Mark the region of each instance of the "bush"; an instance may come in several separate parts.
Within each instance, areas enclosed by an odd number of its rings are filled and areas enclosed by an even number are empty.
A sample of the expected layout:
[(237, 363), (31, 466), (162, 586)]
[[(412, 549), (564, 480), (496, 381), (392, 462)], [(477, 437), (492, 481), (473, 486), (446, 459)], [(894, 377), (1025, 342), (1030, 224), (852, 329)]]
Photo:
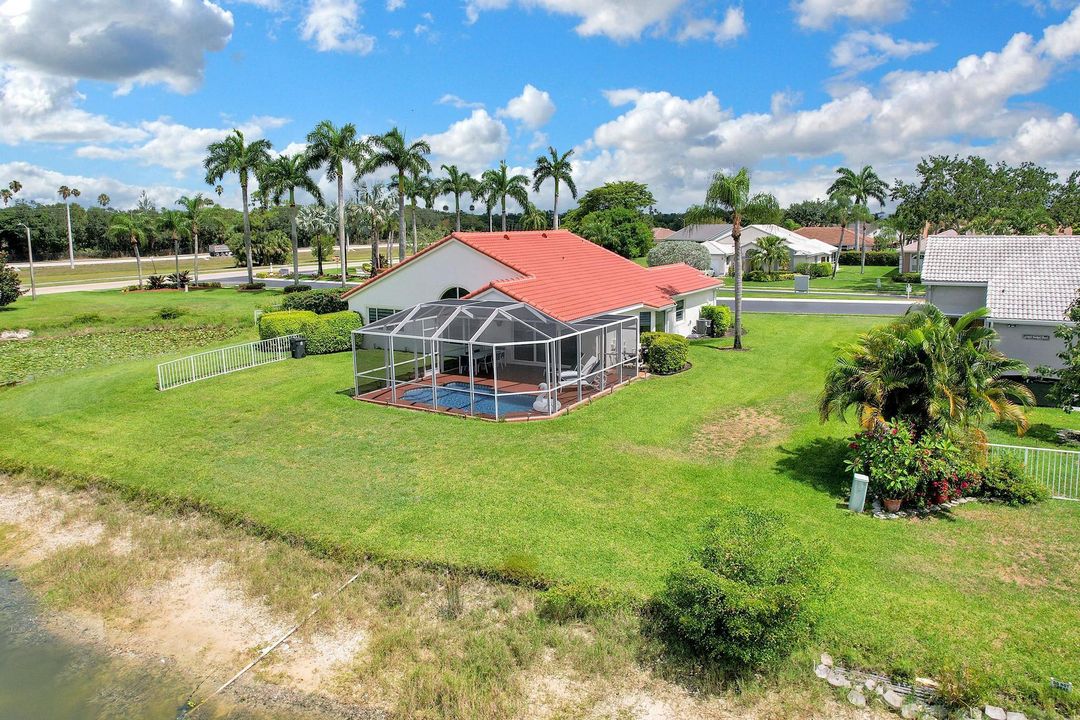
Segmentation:
[(260, 282), (256, 281), (251, 283), (243, 283), (237, 286), (237, 291), (257, 291), (265, 289), (266, 285), (264, 282)]
[(741, 669), (753, 669), (777, 664), (812, 635), (818, 608), (826, 595), (825, 558), (819, 544), (802, 541), (786, 524), (782, 517), (772, 512), (742, 507), (728, 510), (705, 524), (703, 542), (686, 561), (673, 567), (653, 605), (661, 622), (671, 633), (708, 658)]
[(201, 281), (196, 284), (192, 284), (190, 287), (193, 289), (218, 289), (222, 288), (221, 282), (215, 281)]
[(734, 319), (732, 310), (726, 305), (706, 305), (701, 308), (700, 317), (711, 321), (710, 337), (723, 337), (728, 331), (732, 327)]
[(921, 283), (921, 273), (917, 272), (909, 272), (905, 273), (899, 273), (892, 276), (892, 281), (898, 283), (908, 283), (917, 284)]
[(261, 339), (266, 339), (295, 334), (302, 334), (304, 326), (317, 320), (317, 316), (314, 312), (290, 310), (266, 313), (260, 316), (258, 323), (259, 334)]
[(351, 349), (351, 337), (352, 331), (361, 328), (363, 324), (360, 317), (357, 313), (348, 310), (339, 312), (317, 315), (314, 320), (310, 320), (301, 327), (301, 334), (306, 338), (306, 351), (310, 354), (326, 354), (345, 351)]
[(1048, 498), (1049, 494), (1047, 489), (1028, 475), (1025, 467), (1018, 457), (1011, 455), (995, 455), (990, 458), (982, 475), (981, 494), (985, 497), (1007, 503), (1015, 506), (1040, 502)]
[(652, 248), (647, 255), (647, 263), (649, 267), (653, 267), (672, 264), (683, 263), (707, 273), (711, 267), (710, 255), (707, 250), (702, 244), (691, 241), (665, 241)]
[(676, 334), (660, 332), (642, 333), (641, 340), (642, 353), (651, 372), (662, 375), (673, 374), (683, 369), (686, 365), (689, 352), (689, 342), (686, 338)]
[[(899, 266), (899, 253), (895, 250), (885, 250), (883, 251), (870, 251), (866, 252), (866, 257), (865, 264), (869, 266)], [(861, 253), (857, 251), (842, 251), (839, 256), (839, 264), (844, 265), (861, 265)]]
[(807, 275), (813, 278), (819, 278), (832, 276), (833, 265), (827, 262), (811, 263), (804, 262), (796, 264), (795, 272), (798, 274)]
[(159, 319), (166, 320), (170, 320), (178, 318), (188, 313), (188, 310), (177, 306), (164, 306), (157, 311), (156, 315)]
[(3, 307), (16, 301), (21, 294), (19, 273), (13, 268), (7, 265), (5, 256), (0, 253), (0, 307)]
[(314, 312), (321, 315), (340, 312), (348, 310), (348, 303), (341, 298), (342, 289), (318, 289), (305, 292), (294, 293), (283, 299), (282, 310), (305, 310)]
[(624, 603), (620, 597), (606, 588), (583, 584), (568, 584), (553, 587), (542, 593), (539, 599), (538, 613), (543, 617), (557, 622), (584, 621), (610, 614), (621, 607)]
[(287, 285), (283, 289), (283, 294), (291, 294), (293, 293), (310, 291), (312, 289), (311, 286), (304, 284)]
[(172, 273), (167, 276), (167, 284), (178, 289), (182, 289), (190, 284), (190, 272), (185, 270), (178, 273)]
[(167, 287), (166, 277), (159, 275), (150, 275), (147, 279), (147, 289), (154, 290), (159, 290)]

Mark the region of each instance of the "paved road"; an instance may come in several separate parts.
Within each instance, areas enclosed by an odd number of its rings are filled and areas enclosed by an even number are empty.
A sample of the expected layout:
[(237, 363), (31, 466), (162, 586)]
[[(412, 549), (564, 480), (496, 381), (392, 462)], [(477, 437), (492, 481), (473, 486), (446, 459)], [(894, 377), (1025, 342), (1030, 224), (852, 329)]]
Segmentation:
[[(798, 314), (870, 315), (879, 316), (893, 316), (902, 315), (910, 306), (922, 304), (922, 299), (904, 300), (794, 299), (780, 298), (743, 298), (743, 311), (752, 312)], [(721, 298), (716, 301), (732, 307), (734, 303), (734, 298)]]
[[(122, 289), (134, 285), (135, 281), (131, 279), (120, 281), (95, 282), (39, 287), (36, 292), (40, 295), (74, 292)], [(226, 286), (231, 286), (248, 282), (245, 268), (234, 268), (224, 271), (200, 272), (200, 281), (210, 281), (219, 282)], [(283, 287), (292, 283), (291, 279), (277, 278), (257, 278), (257, 281), (264, 282), (270, 287)], [(302, 283), (316, 288), (329, 288), (340, 287), (340, 282), (334, 282), (302, 280)], [(301, 272), (308, 270), (314, 271), (315, 266), (308, 267), (300, 265)], [(25, 284), (22, 289), (29, 290), (29, 285)], [(348, 283), (352, 285), (357, 283)]]
[[(135, 264), (135, 258), (130, 256), (112, 258), (76, 258), (75, 266), (90, 266), (120, 264)], [(71, 267), (68, 259), (43, 261), (35, 259), (35, 269), (56, 267), (57, 268)], [(153, 260), (163, 262), (173, 262), (176, 256), (170, 255), (143, 256), (144, 263)], [(370, 252), (370, 244), (365, 245), (348, 245), (348, 252)], [(28, 269), (30, 265), (26, 262), (8, 263), (17, 269)], [(180, 254), (180, 261), (193, 260), (194, 254)], [(200, 260), (209, 259), (212, 257), (207, 253), (199, 253)], [(306, 254), (311, 255), (308, 248), (301, 248), (301, 257)]]

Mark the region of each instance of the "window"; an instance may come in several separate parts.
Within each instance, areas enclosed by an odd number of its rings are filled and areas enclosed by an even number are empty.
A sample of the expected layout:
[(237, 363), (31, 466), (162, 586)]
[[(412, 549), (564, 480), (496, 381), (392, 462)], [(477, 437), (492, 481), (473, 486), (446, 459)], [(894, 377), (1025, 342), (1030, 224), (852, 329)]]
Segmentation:
[(648, 332), (652, 331), (652, 325), (653, 313), (649, 311), (639, 313), (639, 324), (640, 332)]
[(677, 300), (675, 307), (675, 317), (676, 321), (681, 321), (684, 319), (685, 311), (685, 304), (684, 300)]
[(439, 299), (459, 299), (469, 294), (469, 291), (460, 287), (451, 287), (444, 292)]
[(389, 316), (399, 311), (387, 308), (380, 308), (368, 307), (368, 322), (373, 323)]

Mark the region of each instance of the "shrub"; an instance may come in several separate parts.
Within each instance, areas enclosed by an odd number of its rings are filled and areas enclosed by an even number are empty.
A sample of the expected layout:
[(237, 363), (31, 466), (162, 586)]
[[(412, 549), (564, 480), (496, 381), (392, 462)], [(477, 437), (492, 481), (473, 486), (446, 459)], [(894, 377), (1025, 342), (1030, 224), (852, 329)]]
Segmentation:
[(982, 474), (981, 494), (985, 497), (1007, 503), (1015, 506), (1040, 502), (1048, 498), (1049, 494), (1047, 489), (1028, 475), (1025, 467), (1018, 457), (1011, 455), (995, 455), (990, 458)]
[(282, 308), (286, 310), (306, 310), (321, 314), (337, 313), (348, 310), (348, 303), (341, 298), (342, 289), (318, 289), (305, 292), (294, 293), (283, 299)]
[(265, 289), (266, 285), (264, 282), (260, 282), (256, 281), (256, 282), (247, 283), (243, 283), (237, 286), (237, 291), (257, 291)]
[(897, 421), (878, 424), (857, 434), (849, 444), (851, 455), (847, 461), (848, 469), (869, 476), (870, 488), (876, 495), (889, 499), (906, 499), (913, 494), (918, 484), (917, 469), (915, 465), (915, 450), (910, 427), (904, 423)]
[(691, 241), (665, 241), (652, 248), (647, 255), (647, 263), (649, 267), (653, 267), (672, 264), (683, 263), (707, 273), (711, 267), (710, 255), (702, 244)]
[(345, 351), (351, 348), (351, 332), (362, 327), (362, 322), (360, 317), (357, 313), (347, 310), (339, 312), (318, 315), (304, 323), (300, 331), (306, 340), (306, 351), (311, 354), (326, 354)]
[(164, 306), (157, 311), (156, 315), (159, 319), (166, 320), (170, 320), (178, 318), (188, 313), (187, 309), (175, 306)]
[(315, 313), (308, 311), (289, 310), (266, 313), (260, 316), (258, 323), (259, 334), (261, 339), (266, 339), (301, 333), (305, 325), (314, 322), (317, 317)]
[(196, 289), (218, 289), (222, 288), (221, 282), (215, 281), (200, 281), (199, 283), (191, 285), (191, 288)]
[(572, 583), (553, 587), (542, 593), (539, 599), (538, 612), (543, 617), (557, 622), (584, 621), (612, 613), (623, 605), (623, 600), (608, 589), (585, 584)]
[(711, 321), (710, 335), (713, 337), (723, 337), (733, 325), (733, 312), (727, 305), (706, 305), (701, 308), (700, 317)]
[(304, 284), (287, 285), (283, 289), (283, 294), (291, 294), (293, 293), (310, 291), (312, 289), (311, 286)]
[(777, 513), (741, 507), (725, 511), (705, 524), (703, 542), (686, 561), (673, 567), (653, 605), (661, 622), (671, 633), (708, 658), (740, 669), (753, 669), (777, 664), (812, 635), (817, 613), (826, 591), (825, 558), (820, 545), (801, 540)]
[(807, 275), (813, 278), (830, 277), (832, 274), (833, 267), (831, 263), (826, 262), (812, 263), (804, 262), (796, 265), (795, 270), (797, 274)]
[(167, 276), (167, 283), (171, 286), (180, 289), (182, 289), (190, 284), (190, 272), (185, 270), (178, 273), (172, 273)]
[(642, 333), (641, 340), (641, 346), (645, 360), (649, 367), (651, 372), (662, 375), (673, 374), (683, 369), (686, 365), (689, 352), (689, 342), (686, 338), (676, 334), (660, 332)]
[(150, 275), (147, 279), (147, 289), (154, 290), (164, 289), (167, 285), (165, 277), (160, 275)]
[(905, 273), (897, 273), (892, 276), (892, 281), (898, 283), (908, 283), (917, 284), (921, 283), (921, 273), (917, 272), (909, 272)]
[(0, 253), (0, 307), (3, 307), (16, 301), (21, 294), (19, 272), (6, 264), (6, 259), (4, 255)]
[[(899, 262), (899, 255), (897, 250), (884, 250), (882, 251), (870, 251), (866, 252), (866, 257), (865, 264), (869, 266), (898, 266)], [(839, 256), (839, 264), (844, 265), (861, 265), (861, 253), (857, 251), (842, 251)]]

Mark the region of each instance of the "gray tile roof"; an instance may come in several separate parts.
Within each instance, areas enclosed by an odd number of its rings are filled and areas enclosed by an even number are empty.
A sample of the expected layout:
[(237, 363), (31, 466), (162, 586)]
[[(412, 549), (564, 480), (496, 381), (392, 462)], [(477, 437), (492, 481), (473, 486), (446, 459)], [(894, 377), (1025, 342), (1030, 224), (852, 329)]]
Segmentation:
[(1003, 319), (1061, 321), (1080, 288), (1080, 236), (930, 236), (926, 241), (922, 280), (928, 283), (985, 283), (987, 287), (987, 303), (992, 317)]
[(699, 242), (703, 242), (712, 240), (731, 231), (733, 225), (729, 224), (698, 224), (694, 225), (688, 225), (666, 238), (665, 241), (682, 240), (689, 240)]

